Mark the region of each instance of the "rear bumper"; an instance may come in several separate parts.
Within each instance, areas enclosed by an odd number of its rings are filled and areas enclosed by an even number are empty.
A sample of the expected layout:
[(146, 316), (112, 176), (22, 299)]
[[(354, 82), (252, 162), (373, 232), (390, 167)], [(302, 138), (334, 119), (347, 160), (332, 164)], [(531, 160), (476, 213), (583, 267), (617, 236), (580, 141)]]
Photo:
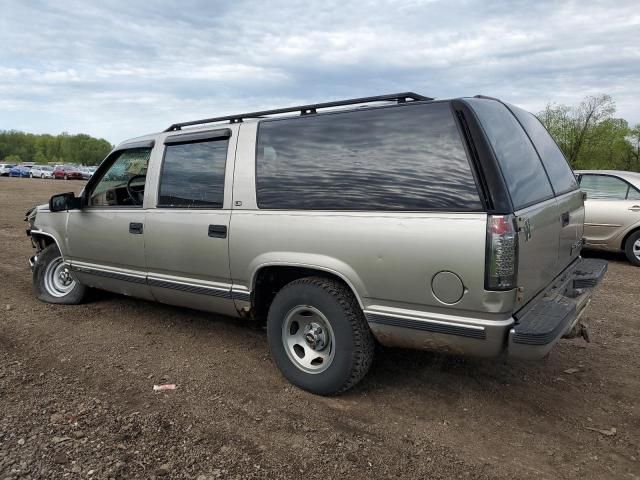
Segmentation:
[(510, 358), (537, 359), (546, 356), (560, 338), (568, 334), (577, 323), (589, 303), (594, 290), (602, 279), (607, 269), (607, 262), (595, 259), (578, 259), (563, 272), (542, 292), (515, 314), (502, 319), (481, 318), (439, 314), (426, 314), (421, 312), (365, 309), (364, 313), (374, 335), (379, 342), (386, 346), (432, 350), (457, 354), (484, 357), (497, 357), (505, 354)]
[(595, 289), (602, 279), (607, 270), (607, 261), (595, 259), (579, 259), (562, 273), (551, 286), (532, 300), (515, 315), (515, 323), (509, 331), (507, 350), (509, 357), (523, 359), (538, 359), (546, 356), (560, 338), (568, 334), (577, 323), (588, 305)]

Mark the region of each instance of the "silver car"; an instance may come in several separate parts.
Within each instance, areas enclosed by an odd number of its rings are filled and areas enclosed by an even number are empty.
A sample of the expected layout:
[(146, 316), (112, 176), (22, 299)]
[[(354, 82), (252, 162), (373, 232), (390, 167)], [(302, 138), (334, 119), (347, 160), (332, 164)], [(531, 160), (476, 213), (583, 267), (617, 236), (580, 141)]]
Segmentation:
[(0, 176), (8, 176), (10, 171), (14, 166), (15, 168), (15, 164), (0, 163)]
[(45, 302), (68, 304), (82, 302), (89, 286), (160, 302), (265, 322), (272, 358), (285, 377), (302, 388), (320, 394), (337, 394), (356, 384), (367, 373), (374, 355), (374, 343), (488, 357), (507, 356), (534, 360), (545, 356), (561, 337), (584, 332), (579, 320), (607, 266), (605, 261), (580, 258), (584, 213), (583, 198), (573, 173), (557, 145), (534, 115), (495, 99), (483, 97), (435, 100), (411, 92), (218, 117), (175, 124), (163, 131), (126, 141), (110, 152), (79, 196), (60, 194), (28, 213), (29, 231), (37, 254), (32, 258), (34, 293)]
[(585, 221), (584, 234), (586, 245), (590, 248), (624, 252), (631, 263), (636, 266), (640, 266), (640, 173), (623, 171), (591, 170), (576, 171), (582, 191), (588, 195), (585, 204)]
[(34, 165), (30, 171), (30, 178), (39, 178), (44, 179), (49, 178), (49, 179), (53, 178), (53, 167), (44, 165)]

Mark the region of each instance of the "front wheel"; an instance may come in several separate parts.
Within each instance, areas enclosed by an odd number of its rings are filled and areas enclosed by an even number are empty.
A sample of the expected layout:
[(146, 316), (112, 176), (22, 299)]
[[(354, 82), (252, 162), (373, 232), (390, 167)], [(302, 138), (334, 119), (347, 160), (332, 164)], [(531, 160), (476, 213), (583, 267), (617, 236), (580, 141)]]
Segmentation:
[(41, 251), (38, 255), (33, 274), (33, 290), (39, 300), (49, 303), (62, 304), (80, 304), (85, 297), (87, 288), (76, 281), (70, 270), (69, 266), (65, 263), (61, 254), (56, 244), (51, 244)]
[(630, 263), (636, 266), (640, 266), (640, 231), (637, 231), (628, 237), (625, 243), (625, 253)]
[(347, 390), (359, 382), (367, 373), (373, 360), (374, 340), (360, 306), (350, 290), (343, 284), (335, 280), (319, 277), (308, 277), (291, 282), (280, 290), (270, 306), (267, 321), (268, 342), (273, 359), (284, 376), (292, 383), (310, 392), (322, 395), (338, 394)]

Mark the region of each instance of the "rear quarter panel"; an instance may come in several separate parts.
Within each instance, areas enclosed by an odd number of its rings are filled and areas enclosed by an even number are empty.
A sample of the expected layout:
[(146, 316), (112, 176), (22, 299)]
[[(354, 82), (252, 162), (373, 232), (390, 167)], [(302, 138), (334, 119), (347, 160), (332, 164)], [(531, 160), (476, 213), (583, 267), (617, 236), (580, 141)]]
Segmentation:
[[(256, 203), (255, 184), (255, 151), (256, 123), (244, 123), (240, 130), (234, 180), (234, 204), (230, 232), (230, 265), (234, 285), (252, 290), (256, 273), (261, 267), (269, 265), (297, 265), (335, 272), (351, 285), (364, 309), (382, 311), (389, 309), (399, 312), (405, 310), (491, 317), (492, 313), (509, 311), (509, 295), (492, 295), (484, 290), (486, 213), (387, 212), (259, 210)], [(432, 277), (440, 271), (452, 271), (462, 279), (465, 289), (462, 299), (454, 305), (444, 304), (435, 297), (431, 289)]]

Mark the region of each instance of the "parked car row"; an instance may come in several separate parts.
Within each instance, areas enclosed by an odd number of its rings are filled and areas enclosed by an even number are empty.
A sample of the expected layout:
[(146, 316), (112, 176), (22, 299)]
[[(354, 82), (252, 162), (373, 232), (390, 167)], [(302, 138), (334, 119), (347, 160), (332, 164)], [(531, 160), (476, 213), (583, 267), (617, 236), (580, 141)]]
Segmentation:
[(91, 178), (97, 167), (91, 166), (59, 165), (54, 166), (42, 165), (22, 165), (0, 164), (0, 176), (48, 179), (62, 179), (67, 180), (74, 179), (87, 180)]

